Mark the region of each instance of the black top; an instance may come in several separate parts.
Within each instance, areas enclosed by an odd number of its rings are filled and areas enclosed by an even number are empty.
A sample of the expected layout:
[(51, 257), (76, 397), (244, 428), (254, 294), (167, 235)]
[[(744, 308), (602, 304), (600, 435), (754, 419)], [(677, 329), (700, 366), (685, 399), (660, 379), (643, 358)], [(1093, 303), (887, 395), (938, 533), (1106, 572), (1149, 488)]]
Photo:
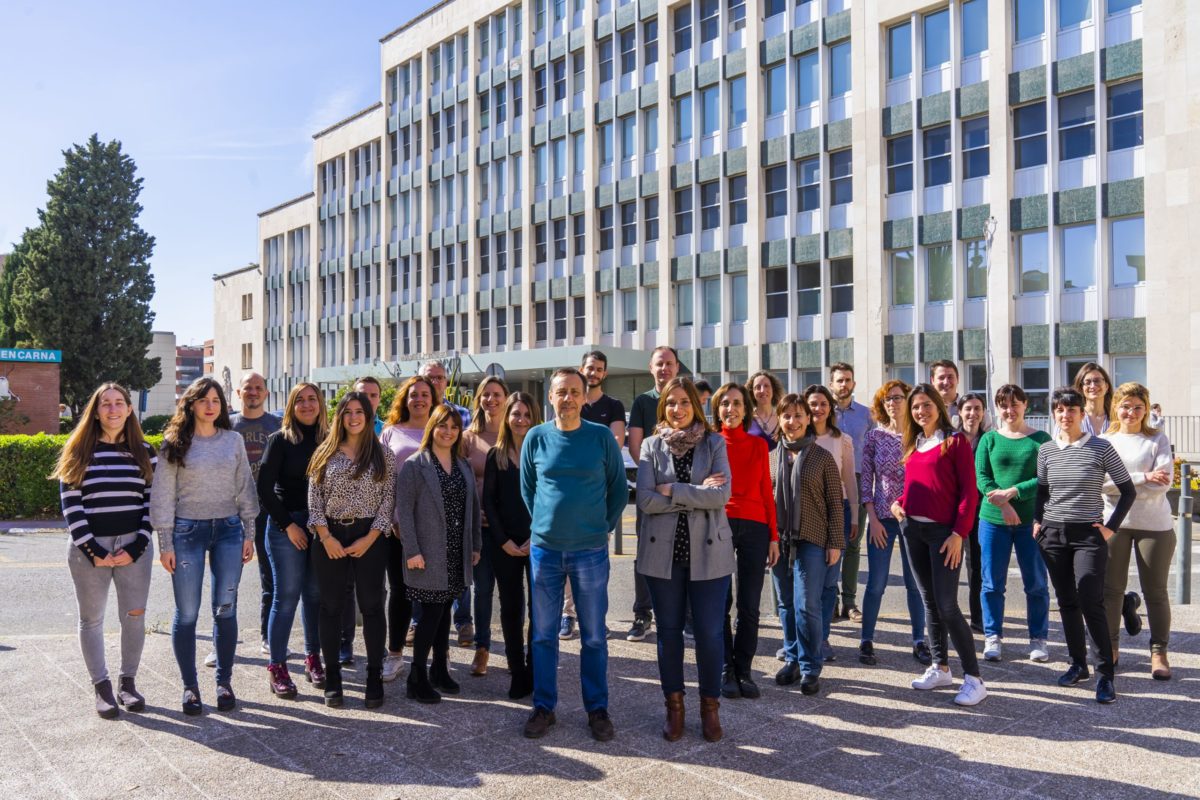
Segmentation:
[(296, 425), (303, 435), (299, 444), (293, 444), (285, 438), (281, 430), (269, 435), (259, 467), (256, 486), (261, 507), (282, 531), (293, 523), (292, 512), (308, 512), (308, 484), (307, 471), (310, 460), (318, 445), (316, 426)]
[(530, 538), (531, 516), (522, 497), (520, 485), (520, 470), (517, 462), (510, 458), (508, 468), (501, 470), (496, 460), (497, 448), (493, 447), (486, 457), (482, 501), (483, 513), (489, 521), (487, 530), (498, 548), (505, 542), (510, 540), (519, 547)]
[[(678, 513), (673, 546), (673, 563), (690, 564), (690, 530), (688, 520), (687, 511), (682, 511)], [(690, 483), (694, 452), (694, 447), (681, 456), (672, 455), (672, 459), (677, 483)]]
[(625, 410), (622, 402), (604, 393), (595, 403), (585, 403), (580, 413), (582, 419), (607, 426), (614, 422), (625, 422)]

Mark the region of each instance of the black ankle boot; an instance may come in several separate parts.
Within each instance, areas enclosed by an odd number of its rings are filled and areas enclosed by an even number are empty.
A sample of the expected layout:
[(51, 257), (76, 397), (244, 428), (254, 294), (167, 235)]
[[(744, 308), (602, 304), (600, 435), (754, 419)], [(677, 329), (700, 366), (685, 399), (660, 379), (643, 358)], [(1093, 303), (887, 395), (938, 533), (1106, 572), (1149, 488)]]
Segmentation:
[(518, 700), (527, 697), (532, 694), (533, 690), (532, 674), (528, 669), (519, 668), (511, 670), (512, 676), (508, 693), (509, 699)]
[(327, 707), (340, 708), (343, 704), (342, 677), (340, 667), (336, 661), (329, 663), (326, 675), (324, 695), (324, 702)]
[(133, 676), (124, 676), (119, 679), (119, 687), (117, 695), (117, 701), (129, 711), (134, 712), (139, 712), (144, 710), (145, 706), (145, 698), (136, 691), (135, 680)]
[(426, 666), (422, 664), (418, 665), (414, 662), (411, 667), (406, 686), (406, 696), (410, 699), (414, 699), (421, 703), (428, 704), (438, 703), (442, 699), (440, 694), (433, 686), (430, 681)]
[(456, 695), (460, 693), (460, 687), (458, 683), (454, 681), (449, 672), (447, 661), (435, 661), (430, 671), (430, 681), (434, 688), (440, 690), (443, 694)]
[(119, 713), (116, 700), (113, 694), (112, 685), (109, 678), (94, 684), (96, 713), (103, 719), (114, 719), (118, 717)]
[(368, 668), (367, 672), (365, 688), (365, 708), (379, 708), (384, 703), (384, 693), (381, 669), (377, 668)]

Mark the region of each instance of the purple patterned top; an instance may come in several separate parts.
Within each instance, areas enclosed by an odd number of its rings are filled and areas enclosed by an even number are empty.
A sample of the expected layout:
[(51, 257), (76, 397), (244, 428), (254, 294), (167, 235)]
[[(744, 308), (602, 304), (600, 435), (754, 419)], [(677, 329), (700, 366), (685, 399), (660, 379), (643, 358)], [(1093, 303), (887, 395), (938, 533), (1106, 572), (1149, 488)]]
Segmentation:
[(877, 426), (866, 434), (863, 445), (860, 478), (860, 496), (864, 502), (873, 502), (876, 515), (881, 520), (892, 519), (890, 508), (904, 490), (905, 470), (901, 462), (902, 452), (901, 435)]

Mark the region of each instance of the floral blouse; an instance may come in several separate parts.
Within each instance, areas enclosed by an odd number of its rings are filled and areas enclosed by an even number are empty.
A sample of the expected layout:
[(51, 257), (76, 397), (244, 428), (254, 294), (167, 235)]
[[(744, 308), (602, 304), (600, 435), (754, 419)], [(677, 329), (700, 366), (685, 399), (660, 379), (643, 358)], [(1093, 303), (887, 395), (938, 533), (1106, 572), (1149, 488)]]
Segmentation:
[(905, 471), (902, 462), (902, 436), (879, 426), (867, 432), (864, 441), (859, 486), (862, 502), (873, 502), (875, 512), (880, 520), (892, 519), (891, 506), (898, 498), (904, 489)]
[(324, 481), (310, 480), (308, 489), (309, 527), (328, 526), (328, 519), (336, 520), (373, 518), (372, 529), (389, 536), (392, 529), (392, 518), (395, 502), (395, 457), (389, 449), (383, 449), (386, 471), (382, 481), (375, 481), (372, 468), (368, 468), (356, 479), (352, 477), (354, 469), (353, 461), (340, 450), (327, 462)]

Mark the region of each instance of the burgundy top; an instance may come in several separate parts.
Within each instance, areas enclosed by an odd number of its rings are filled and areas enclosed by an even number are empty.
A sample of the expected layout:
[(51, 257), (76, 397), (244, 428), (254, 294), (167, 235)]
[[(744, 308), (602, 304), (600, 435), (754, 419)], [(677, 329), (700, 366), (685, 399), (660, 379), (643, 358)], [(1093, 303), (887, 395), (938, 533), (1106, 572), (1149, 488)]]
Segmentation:
[(974, 467), (974, 457), (971, 445), (963, 434), (954, 433), (944, 453), (941, 444), (924, 452), (914, 450), (906, 460), (904, 488), (898, 500), (906, 515), (924, 517), (950, 527), (963, 538), (967, 538), (975, 523), (975, 514), (979, 500)]

